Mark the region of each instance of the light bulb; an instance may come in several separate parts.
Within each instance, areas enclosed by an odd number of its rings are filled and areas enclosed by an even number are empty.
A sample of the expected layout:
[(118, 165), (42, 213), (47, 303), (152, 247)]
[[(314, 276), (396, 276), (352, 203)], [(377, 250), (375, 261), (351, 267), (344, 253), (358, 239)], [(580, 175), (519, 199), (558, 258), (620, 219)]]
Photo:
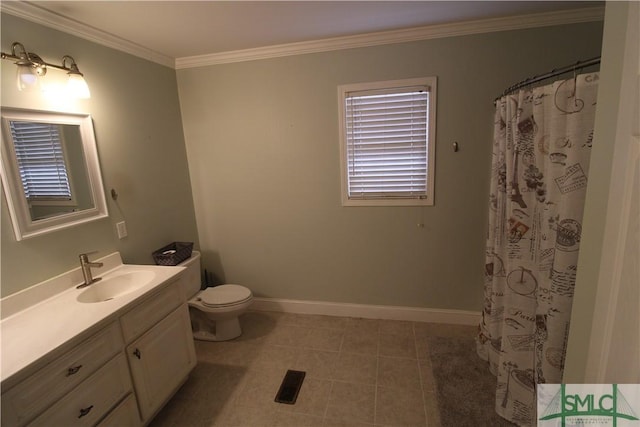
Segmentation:
[(16, 82), (18, 90), (22, 91), (26, 91), (35, 89), (38, 85), (38, 76), (35, 69), (29, 64), (17, 64), (16, 78)]
[(68, 73), (69, 77), (67, 84), (67, 91), (69, 95), (78, 98), (90, 98), (90, 91), (88, 86), (81, 73)]

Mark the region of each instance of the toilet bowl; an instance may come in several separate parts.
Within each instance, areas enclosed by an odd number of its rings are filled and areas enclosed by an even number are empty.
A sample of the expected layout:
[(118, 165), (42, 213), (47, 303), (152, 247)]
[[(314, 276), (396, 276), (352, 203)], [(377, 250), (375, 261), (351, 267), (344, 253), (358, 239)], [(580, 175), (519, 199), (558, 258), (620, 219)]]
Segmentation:
[(199, 340), (214, 341), (224, 341), (236, 338), (242, 333), (238, 317), (249, 308), (253, 299), (252, 292), (244, 286), (233, 284), (226, 284), (201, 290), (200, 261), (200, 253), (194, 250), (191, 257), (178, 265), (188, 268), (183, 281), (185, 288), (185, 293), (189, 307), (194, 338)]

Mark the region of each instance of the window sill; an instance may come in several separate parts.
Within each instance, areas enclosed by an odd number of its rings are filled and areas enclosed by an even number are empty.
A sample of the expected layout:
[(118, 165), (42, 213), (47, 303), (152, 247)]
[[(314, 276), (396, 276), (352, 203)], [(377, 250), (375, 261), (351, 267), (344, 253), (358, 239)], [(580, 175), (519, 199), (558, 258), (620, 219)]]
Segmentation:
[(433, 198), (427, 198), (425, 199), (345, 199), (342, 200), (342, 206), (345, 207), (372, 206), (389, 206), (387, 207), (396, 206), (434, 206)]

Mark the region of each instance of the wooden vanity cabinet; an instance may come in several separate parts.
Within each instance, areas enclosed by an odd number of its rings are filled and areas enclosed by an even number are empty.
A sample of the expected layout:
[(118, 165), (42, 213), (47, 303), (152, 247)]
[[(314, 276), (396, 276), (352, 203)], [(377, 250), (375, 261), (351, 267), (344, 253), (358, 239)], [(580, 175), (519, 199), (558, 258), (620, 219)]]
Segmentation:
[(188, 309), (179, 279), (144, 297), (130, 309), (88, 338), (71, 346), (71, 350), (49, 362), (34, 372), (29, 372), (6, 390), (2, 389), (2, 427), (45, 426), (111, 426), (122, 427), (146, 425), (187, 378), (189, 373), (196, 364), (196, 359)]
[(143, 425), (147, 423), (185, 381), (196, 363), (195, 349), (191, 329), (190, 319), (187, 305), (180, 298), (182, 292), (177, 282), (143, 302), (122, 317), (121, 322), (127, 344), (126, 351)]
[[(121, 387), (119, 398), (132, 390), (131, 381), (126, 368), (126, 360), (122, 356), (123, 343), (118, 322), (115, 321), (80, 343), (64, 354), (2, 393), (2, 426), (24, 426), (46, 410), (55, 403), (60, 403), (86, 382), (95, 381), (91, 379), (100, 372), (116, 377), (118, 382), (115, 388)], [(101, 417), (116, 404), (117, 400), (106, 408), (96, 403), (102, 396), (91, 396), (95, 400), (79, 402), (77, 407), (73, 409), (65, 407), (65, 411), (72, 411), (79, 416), (87, 407), (94, 406), (89, 410), (90, 416), (86, 415), (79, 418), (93, 419), (102, 411)], [(125, 363), (114, 367), (110, 364), (118, 354)], [(123, 377), (121, 366), (125, 368)]]

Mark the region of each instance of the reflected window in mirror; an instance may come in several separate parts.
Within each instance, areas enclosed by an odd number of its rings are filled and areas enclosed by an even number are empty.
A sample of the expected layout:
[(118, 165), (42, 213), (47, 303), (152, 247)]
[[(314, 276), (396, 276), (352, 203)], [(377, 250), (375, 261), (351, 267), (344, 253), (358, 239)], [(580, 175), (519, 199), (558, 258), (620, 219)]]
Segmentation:
[(65, 114), (2, 108), (3, 140), (2, 179), (17, 240), (106, 217), (107, 212), (92, 122), (90, 115), (74, 114)]
[(91, 194), (86, 184), (88, 181), (81, 138), (78, 126), (46, 123), (38, 123), (17, 120), (9, 122), (19, 171), (25, 197), (29, 206), (32, 220), (34, 220), (90, 208), (92, 204)]

